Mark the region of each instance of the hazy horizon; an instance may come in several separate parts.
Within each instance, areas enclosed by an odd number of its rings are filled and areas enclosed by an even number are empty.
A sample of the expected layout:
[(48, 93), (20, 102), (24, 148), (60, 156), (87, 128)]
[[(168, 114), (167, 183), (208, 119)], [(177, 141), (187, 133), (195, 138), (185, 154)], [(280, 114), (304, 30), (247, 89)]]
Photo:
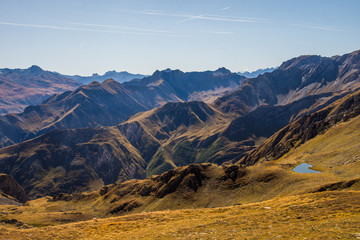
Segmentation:
[(360, 49), (360, 16), (357, 12), (360, 7), (360, 1), (303, 1), (299, 2), (278, 0), (274, 1), (236, 1), (232, 0), (222, 1), (147, 1), (143, 0), (105, 1), (47, 1), (43, 0), (25, 1), (12, 1), (4, 0), (0, 2), (1, 9), (0, 26), (2, 34), (0, 49), (2, 56), (0, 63), (0, 68), (27, 68), (35, 64), (46, 70), (59, 72), (63, 74), (89, 76), (95, 73), (102, 74), (112, 70), (151, 75), (154, 71), (169, 68), (187, 72), (194, 71), (215, 70), (221, 66), (235, 72), (253, 71), (259, 69), (279, 66), (282, 62), (300, 55), (320, 55), (328, 57), (345, 54)]

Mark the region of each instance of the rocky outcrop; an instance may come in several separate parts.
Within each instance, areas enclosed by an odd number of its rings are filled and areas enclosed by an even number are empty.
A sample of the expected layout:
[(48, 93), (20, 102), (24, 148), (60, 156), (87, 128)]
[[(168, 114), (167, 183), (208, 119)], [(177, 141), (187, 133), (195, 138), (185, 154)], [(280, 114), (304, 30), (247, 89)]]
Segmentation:
[(241, 199), (248, 199), (245, 201), (253, 201), (255, 197), (261, 197), (262, 200), (278, 195), (282, 187), (286, 188), (286, 191), (290, 190), (291, 186), (288, 181), (290, 176), (291, 181), (302, 181), (302, 178), (298, 179), (291, 177), (290, 171), (282, 166), (270, 165), (248, 168), (243, 166), (233, 165), (219, 166), (215, 164), (205, 163), (201, 164), (193, 164), (186, 166), (173, 169), (162, 174), (142, 180), (130, 180), (125, 182), (109, 185), (95, 192), (78, 194), (60, 194), (53, 197), (52, 201), (81, 201), (92, 206), (98, 211), (108, 215), (121, 214), (126, 214), (130, 212), (144, 212), (160, 210), (204, 207), (227, 206), (241, 203)]
[[(157, 175), (147, 179), (141, 180), (132, 180), (121, 183), (106, 186), (98, 191), (88, 194), (58, 194), (53, 197), (54, 201), (62, 200), (65, 201), (90, 199), (102, 196), (105, 200), (111, 198), (111, 203), (119, 202), (120, 201), (127, 196), (139, 196), (146, 197), (151, 196), (157, 198), (163, 198), (170, 194), (188, 193), (193, 194), (197, 192), (203, 185), (204, 181), (211, 179), (222, 184), (224, 183), (232, 185), (239, 181), (236, 181), (245, 176), (247, 172), (245, 168), (234, 165), (219, 166), (208, 163), (201, 164), (191, 164), (187, 166), (173, 169), (166, 172), (160, 175)], [(120, 205), (124, 207), (131, 203), (123, 204)]]
[(162, 198), (166, 195), (175, 192), (179, 187), (183, 187), (196, 192), (198, 188), (202, 185), (202, 181), (205, 179), (205, 175), (203, 175), (201, 170), (205, 167), (201, 165), (194, 165), (192, 164), (187, 167), (171, 170), (159, 176), (152, 177), (152, 179), (155, 183), (156, 187), (155, 196)]

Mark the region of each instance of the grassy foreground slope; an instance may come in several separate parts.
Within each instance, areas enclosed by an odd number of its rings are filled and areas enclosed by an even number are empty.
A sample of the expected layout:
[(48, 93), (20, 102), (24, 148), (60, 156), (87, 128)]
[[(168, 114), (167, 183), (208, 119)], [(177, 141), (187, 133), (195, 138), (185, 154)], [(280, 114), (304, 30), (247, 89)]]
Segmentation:
[(103, 219), (94, 219), (86, 221), (39, 228), (21, 229), (6, 225), (0, 225), (0, 239), (7, 239), (274, 239), (278, 238), (295, 239), (299, 238), (318, 239), (354, 239), (360, 237), (359, 225), (360, 221), (360, 191), (336, 191), (289, 196), (258, 203), (219, 208), (205, 209), (165, 211), (136, 214)]
[(305, 162), (313, 165), (313, 169), (325, 172), (335, 177), (339, 180), (348, 180), (359, 176), (360, 162), (360, 116), (359, 116), (349, 121), (340, 123), (330, 129), (324, 134), (322, 134), (306, 142), (297, 148), (296, 147), (276, 161), (279, 163), (286, 164), (292, 164), (296, 165)]

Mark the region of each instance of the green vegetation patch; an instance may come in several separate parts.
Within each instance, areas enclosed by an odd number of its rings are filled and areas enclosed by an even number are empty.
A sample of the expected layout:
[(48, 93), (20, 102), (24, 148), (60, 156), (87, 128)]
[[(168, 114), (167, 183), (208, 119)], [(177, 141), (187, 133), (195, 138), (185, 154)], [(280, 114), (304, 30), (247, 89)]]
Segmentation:
[(173, 161), (176, 165), (177, 166), (184, 166), (195, 162), (196, 158), (196, 151), (190, 141), (183, 141), (179, 143), (174, 147), (173, 160)]
[(215, 155), (224, 149), (224, 145), (223, 142), (219, 141), (215, 141), (215, 142), (208, 147), (209, 148), (204, 148), (200, 150), (198, 156), (196, 160), (196, 163), (213, 162), (214, 162), (215, 158), (214, 160)]
[(163, 155), (163, 151), (161, 148), (154, 156), (150, 162), (147, 168), (146, 173), (147, 177), (154, 175), (157, 175), (172, 169), (174, 168), (170, 163), (165, 161), (165, 159)]

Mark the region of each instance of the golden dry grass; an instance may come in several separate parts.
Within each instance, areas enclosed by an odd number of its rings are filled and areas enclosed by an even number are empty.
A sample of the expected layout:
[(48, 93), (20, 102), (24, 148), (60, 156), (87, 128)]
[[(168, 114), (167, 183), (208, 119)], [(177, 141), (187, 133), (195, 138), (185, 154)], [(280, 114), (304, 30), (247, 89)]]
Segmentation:
[(307, 239), (353, 239), (360, 236), (360, 191), (336, 191), (330, 192), (316, 193), (284, 197), (258, 203), (219, 208), (188, 210), (165, 211), (137, 214), (101, 219), (94, 219), (87, 221), (64, 224), (55, 226), (35, 227), (28, 229), (18, 229), (7, 224), (0, 225), (0, 239)]

